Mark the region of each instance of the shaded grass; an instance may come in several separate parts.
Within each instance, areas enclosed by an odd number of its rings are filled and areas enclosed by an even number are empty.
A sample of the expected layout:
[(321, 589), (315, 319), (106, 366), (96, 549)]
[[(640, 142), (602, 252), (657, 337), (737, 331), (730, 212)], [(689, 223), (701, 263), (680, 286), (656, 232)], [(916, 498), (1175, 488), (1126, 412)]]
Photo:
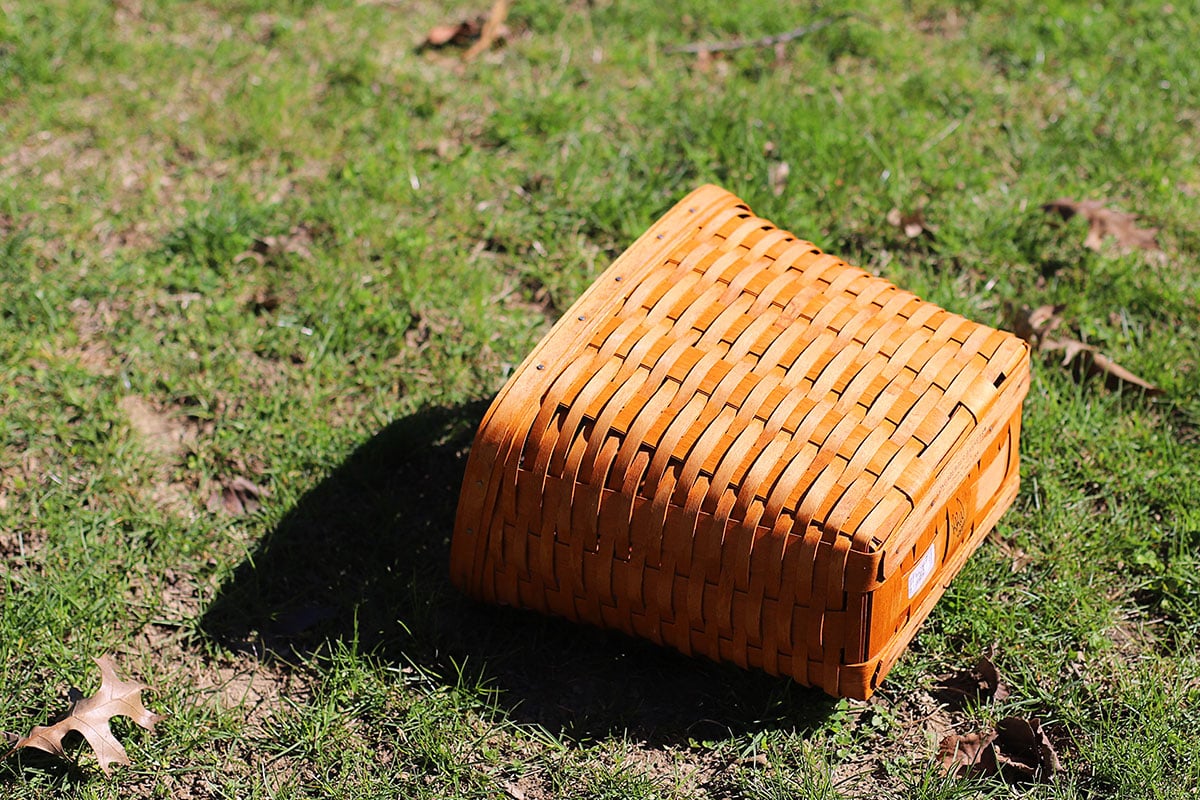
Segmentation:
[[(155, 705), (173, 714), (154, 737), (118, 726), (136, 766), (105, 780), (83, 754), (76, 766), (23, 757), (0, 764), (4, 793), (15, 797), (214, 796), (546, 797), (968, 797), (1008, 795), (997, 782), (944, 779), (933, 762), (939, 725), (968, 731), (1010, 713), (1043, 718), (1063, 756), (1065, 774), (1033, 797), (1187, 797), (1197, 789), (1200, 575), (1197, 236), (1194, 225), (1199, 67), (1191, 52), (1200, 22), (1190, 7), (909, 3), (903, 10), (844, 2), (816, 11), (793, 5), (515, 3), (508, 45), (465, 68), (454, 53), (414, 51), (429, 26), (478, 11), (466, 5), (272, 2), (55, 3), (11, 3), (0, 21), (0, 420), (0, 728), (25, 729), (56, 711), (68, 684), (90, 686), (90, 656), (108, 650), (159, 690)], [(839, 703), (789, 683), (680, 657), (613, 635), (468, 603), (447, 585), (444, 562), (463, 454), (486, 402), (549, 324), (652, 219), (699, 181), (719, 181), (769, 218), (949, 309), (998, 325), (1012, 306), (1061, 303), (1069, 330), (1166, 390), (1157, 401), (1078, 376), (1039, 356), (1026, 409), (1021, 497), (936, 609), (874, 706)], [(1082, 250), (1082, 224), (1051, 225), (1038, 206), (1059, 196), (1102, 198), (1160, 228), (1165, 261)], [(1014, 692), (1004, 703), (929, 718), (936, 676), (968, 665), (988, 651)], [(706, 70), (668, 45), (774, 34), (843, 10), (852, 15), (786, 51), (739, 50)], [(260, 511), (232, 517), (207, 501), (235, 475), (267, 489)], [(164, 448), (136, 430), (121, 401), (142, 397), (183, 444)], [(922, 209), (937, 234), (912, 240), (885, 222), (889, 208)], [(785, 191), (774, 194), (767, 169), (780, 160), (792, 167)]]

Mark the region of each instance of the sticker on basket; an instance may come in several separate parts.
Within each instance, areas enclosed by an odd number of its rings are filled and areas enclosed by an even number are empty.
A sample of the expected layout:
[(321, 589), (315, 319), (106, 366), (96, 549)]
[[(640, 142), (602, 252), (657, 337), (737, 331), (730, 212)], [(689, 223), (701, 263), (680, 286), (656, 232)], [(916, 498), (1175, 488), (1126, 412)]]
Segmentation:
[(908, 598), (912, 599), (924, 586), (934, 571), (935, 563), (935, 542), (931, 544), (924, 554), (914, 567), (908, 578)]

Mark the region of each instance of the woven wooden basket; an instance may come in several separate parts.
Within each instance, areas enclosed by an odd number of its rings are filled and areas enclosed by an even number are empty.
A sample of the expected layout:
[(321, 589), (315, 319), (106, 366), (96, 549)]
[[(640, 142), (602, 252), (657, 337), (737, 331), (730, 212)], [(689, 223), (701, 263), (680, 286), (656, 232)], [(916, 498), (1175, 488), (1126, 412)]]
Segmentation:
[(481, 423), (467, 466), (451, 551), (451, 577), (472, 596), (625, 631), (681, 650), (789, 676), (835, 695), (865, 698), (873, 692), (959, 569), (1016, 495), (1021, 404), (1029, 383), (1028, 347), (1014, 336), (963, 319), (821, 251), (755, 215), (738, 198), (713, 185), (694, 191), (657, 222), (590, 287), (515, 372)]

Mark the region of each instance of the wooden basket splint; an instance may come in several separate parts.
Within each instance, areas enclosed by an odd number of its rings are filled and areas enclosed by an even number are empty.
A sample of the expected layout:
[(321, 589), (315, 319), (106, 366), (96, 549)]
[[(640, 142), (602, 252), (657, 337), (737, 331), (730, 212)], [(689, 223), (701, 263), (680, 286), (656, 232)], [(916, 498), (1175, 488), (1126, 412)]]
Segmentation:
[(953, 577), (1017, 494), (1020, 406), (1029, 384), (1029, 348), (1015, 336), (963, 319), (821, 251), (755, 215), (738, 198), (712, 185), (694, 191), (657, 222), (591, 286), (512, 375), (481, 424), (468, 460), (451, 551), (452, 578), (470, 595), (628, 632), (680, 650), (792, 677), (835, 695), (864, 698), (874, 691)]

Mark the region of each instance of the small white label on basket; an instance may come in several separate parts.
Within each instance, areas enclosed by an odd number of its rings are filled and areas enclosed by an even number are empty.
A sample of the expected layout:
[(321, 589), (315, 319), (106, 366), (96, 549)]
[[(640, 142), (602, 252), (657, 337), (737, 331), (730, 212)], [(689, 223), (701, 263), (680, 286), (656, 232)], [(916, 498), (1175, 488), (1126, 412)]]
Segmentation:
[(908, 578), (908, 598), (912, 599), (924, 586), (934, 571), (935, 563), (935, 543), (932, 543), (914, 567)]

